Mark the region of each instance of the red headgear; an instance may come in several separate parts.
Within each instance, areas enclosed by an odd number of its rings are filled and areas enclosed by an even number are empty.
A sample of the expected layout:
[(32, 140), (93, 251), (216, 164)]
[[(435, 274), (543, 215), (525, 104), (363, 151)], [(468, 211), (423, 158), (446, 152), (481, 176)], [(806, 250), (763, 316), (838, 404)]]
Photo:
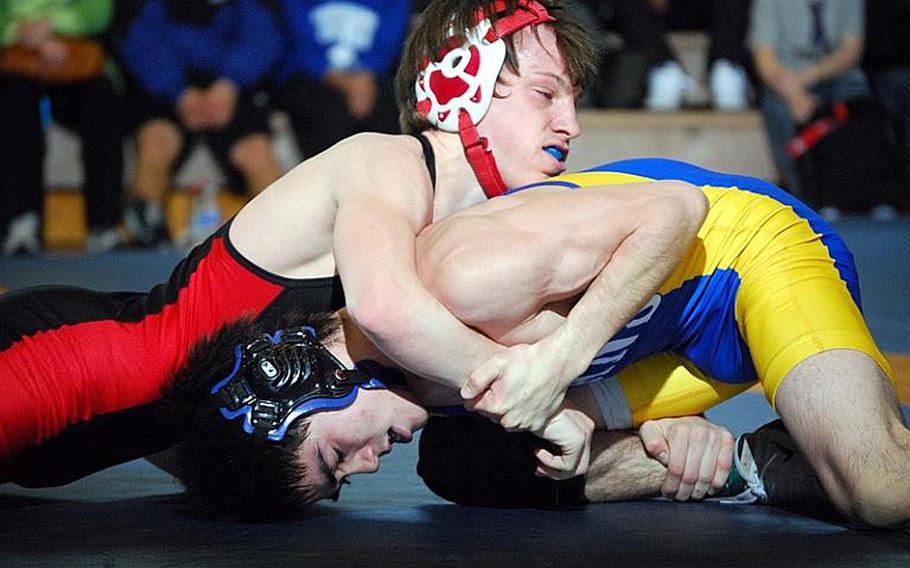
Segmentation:
[[(494, 27), (482, 10), (477, 15), (477, 25), (466, 32), (467, 41), (462, 46), (452, 46), (441, 53), (439, 61), (428, 62), (416, 79), (417, 107), (430, 123), (442, 130), (459, 133), (467, 158), (488, 198), (500, 195), (508, 190), (498, 170), (487, 140), (479, 136), (476, 127), (490, 107), (496, 82), (505, 60), (506, 48), (503, 38), (525, 27), (555, 21), (541, 4), (533, 0), (519, 0), (516, 11), (497, 20)], [(503, 0), (493, 2), (493, 11), (497, 14), (504, 12), (507, 6)]]

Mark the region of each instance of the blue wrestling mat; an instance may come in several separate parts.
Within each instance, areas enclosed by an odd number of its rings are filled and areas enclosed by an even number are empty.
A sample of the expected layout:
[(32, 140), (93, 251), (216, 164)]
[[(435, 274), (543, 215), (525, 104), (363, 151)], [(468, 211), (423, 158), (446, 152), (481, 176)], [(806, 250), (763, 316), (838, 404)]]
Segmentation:
[[(171, 477), (144, 461), (131, 462), (58, 489), (32, 490), (0, 485), (0, 566), (239, 566), (302, 567), (411, 566), (610, 566), (772, 567), (783, 566), (857, 567), (910, 567), (910, 532), (856, 530), (755, 505), (685, 504), (657, 501), (596, 505), (580, 511), (564, 512), (467, 508), (451, 505), (429, 493), (414, 471), (417, 447), (414, 442), (385, 457), (378, 475), (355, 477), (338, 503), (319, 504), (306, 519), (263, 525), (195, 520), (185, 514), (179, 499), (181, 489)], [(837, 226), (854, 251), (861, 276), (866, 311), (873, 333), (887, 351), (910, 353), (910, 293), (910, 221), (880, 223), (851, 218)], [(60, 256), (31, 259), (0, 260), (0, 285), (12, 289), (33, 284), (72, 284), (108, 289), (142, 289), (165, 277), (179, 257), (171, 253), (120, 253), (98, 257)], [(710, 417), (737, 433), (758, 426), (775, 416), (760, 394), (746, 393), (710, 412)]]

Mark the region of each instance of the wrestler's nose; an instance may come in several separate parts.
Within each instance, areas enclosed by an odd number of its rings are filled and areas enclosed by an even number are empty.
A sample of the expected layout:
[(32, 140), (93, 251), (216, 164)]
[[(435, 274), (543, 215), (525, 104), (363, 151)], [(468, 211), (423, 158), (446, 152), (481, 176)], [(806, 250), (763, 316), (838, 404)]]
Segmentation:
[(553, 129), (565, 136), (569, 140), (573, 139), (579, 136), (581, 132), (581, 127), (578, 121), (577, 114), (577, 110), (574, 101), (566, 101), (561, 104), (559, 110), (553, 123)]

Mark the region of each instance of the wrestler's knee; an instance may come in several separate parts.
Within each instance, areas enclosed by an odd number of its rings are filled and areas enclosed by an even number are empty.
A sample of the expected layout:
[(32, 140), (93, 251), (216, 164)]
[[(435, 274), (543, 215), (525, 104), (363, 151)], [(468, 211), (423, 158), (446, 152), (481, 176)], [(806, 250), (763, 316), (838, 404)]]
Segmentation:
[(853, 520), (878, 527), (892, 526), (910, 517), (910, 433), (903, 424), (896, 395), (891, 382), (880, 365), (869, 355), (851, 348), (818, 353), (800, 363), (784, 379), (777, 390), (776, 407), (815, 471), (832, 501), (842, 513)]
[(884, 528), (904, 525), (910, 521), (910, 432), (901, 424), (897, 424), (878, 442), (861, 464), (858, 471), (853, 471), (852, 475), (844, 476), (843, 489), (847, 498), (848, 516), (870, 526)]
[(417, 470), (429, 489), (444, 499), (463, 505), (510, 508), (523, 507), (557, 509), (577, 508), (584, 505), (584, 478), (580, 476), (570, 480), (558, 481), (535, 476), (536, 461), (533, 455), (533, 437), (526, 433), (508, 433), (498, 425), (473, 414), (445, 418), (435, 417), (430, 419), (422, 431), (420, 439), (420, 454)]

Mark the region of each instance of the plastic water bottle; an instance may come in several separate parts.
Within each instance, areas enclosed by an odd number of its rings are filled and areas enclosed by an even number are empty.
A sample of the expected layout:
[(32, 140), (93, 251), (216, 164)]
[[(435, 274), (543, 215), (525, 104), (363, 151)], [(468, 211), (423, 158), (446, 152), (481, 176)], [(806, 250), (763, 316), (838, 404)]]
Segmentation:
[(202, 186), (202, 190), (195, 194), (192, 201), (190, 219), (185, 248), (190, 249), (201, 243), (206, 239), (221, 225), (222, 217), (217, 201), (218, 185), (214, 182), (209, 181)]

